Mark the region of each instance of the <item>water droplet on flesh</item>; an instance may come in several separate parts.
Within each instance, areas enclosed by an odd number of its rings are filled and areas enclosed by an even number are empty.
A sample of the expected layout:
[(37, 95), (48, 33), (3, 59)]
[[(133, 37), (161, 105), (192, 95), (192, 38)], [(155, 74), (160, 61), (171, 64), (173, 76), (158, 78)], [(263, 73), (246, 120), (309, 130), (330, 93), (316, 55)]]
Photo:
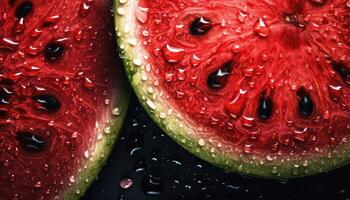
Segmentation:
[(254, 32), (260, 36), (264, 38), (268, 37), (270, 34), (270, 29), (266, 23), (265, 23), (264, 19), (260, 17), (254, 25)]

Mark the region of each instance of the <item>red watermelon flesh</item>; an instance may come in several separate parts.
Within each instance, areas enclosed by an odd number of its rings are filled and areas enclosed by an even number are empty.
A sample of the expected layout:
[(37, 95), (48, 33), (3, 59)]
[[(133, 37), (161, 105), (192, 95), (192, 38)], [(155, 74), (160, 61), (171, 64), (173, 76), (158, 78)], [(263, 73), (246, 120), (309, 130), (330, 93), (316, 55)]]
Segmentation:
[(241, 173), (274, 178), (286, 178), (318, 173), (349, 163), (350, 109), (350, 2), (346, 0), (317, 1), (313, 0), (288, 0), (284, 1), (272, 0), (177, 0), (173, 1), (157, 0), (130, 0), (118, 2), (116, 19), (120, 47), (124, 52), (125, 62), (132, 85), (149, 112), (161, 127), (178, 142), (190, 151), (218, 166)]

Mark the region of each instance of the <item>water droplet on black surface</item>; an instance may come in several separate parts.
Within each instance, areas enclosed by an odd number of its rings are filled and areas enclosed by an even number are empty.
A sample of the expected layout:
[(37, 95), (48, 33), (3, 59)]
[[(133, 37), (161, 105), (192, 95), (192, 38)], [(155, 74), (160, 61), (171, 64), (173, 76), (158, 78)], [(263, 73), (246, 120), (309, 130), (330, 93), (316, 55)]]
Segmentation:
[(120, 194), (119, 196), (119, 200), (125, 200), (124, 195)]
[(164, 184), (163, 186), (163, 181), (160, 177), (153, 174), (149, 174), (144, 176), (141, 185), (141, 189), (145, 194), (150, 195), (160, 195), (163, 190)]
[(133, 132), (135, 133), (130, 133), (126, 139), (127, 148), (127, 152), (128, 150), (130, 156), (132, 156), (137, 157), (138, 155), (141, 151), (144, 145), (144, 139), (141, 133), (140, 135), (139, 132)]
[(182, 166), (182, 162), (183, 162), (181, 157), (176, 154), (172, 154), (167, 157), (167, 161), (171, 163), (173, 167), (178, 166)]
[(127, 178), (120, 181), (120, 186), (122, 189), (126, 189), (130, 188), (133, 184), (133, 181), (131, 179)]
[(139, 158), (141, 159), (136, 160), (134, 167), (135, 172), (140, 172), (145, 170), (146, 166), (146, 162), (144, 158)]

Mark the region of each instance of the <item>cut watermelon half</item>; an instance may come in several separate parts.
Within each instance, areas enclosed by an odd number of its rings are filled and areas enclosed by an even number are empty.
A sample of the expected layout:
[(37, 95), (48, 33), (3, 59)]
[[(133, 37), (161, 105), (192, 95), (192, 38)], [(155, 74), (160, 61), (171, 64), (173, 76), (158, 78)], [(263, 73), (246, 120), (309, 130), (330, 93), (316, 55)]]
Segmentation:
[(160, 0), (120, 0), (115, 2), (115, 11), (116, 29), (120, 48), (130, 82), (144, 107), (157, 124), (178, 143), (189, 151), (207, 161), (226, 170), (249, 175), (277, 179), (284, 179), (305, 176), (327, 171), (342, 166), (350, 161), (350, 103), (349, 99), (350, 93), (350, 2), (346, 0), (330, 0), (326, 1), (306, 0), (178, 0), (174, 1)]
[(113, 23), (112, 2), (105, 0), (5, 0), (0, 2), (0, 200), (78, 199), (83, 195), (87, 188), (95, 179), (111, 151), (125, 116), (129, 95), (128, 90), (117, 54)]

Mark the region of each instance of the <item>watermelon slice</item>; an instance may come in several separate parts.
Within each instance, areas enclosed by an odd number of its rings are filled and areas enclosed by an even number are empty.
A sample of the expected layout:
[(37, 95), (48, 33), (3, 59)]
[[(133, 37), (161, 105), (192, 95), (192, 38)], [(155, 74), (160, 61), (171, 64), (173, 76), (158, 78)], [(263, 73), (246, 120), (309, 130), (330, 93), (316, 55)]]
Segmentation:
[(87, 188), (95, 178), (103, 165), (111, 150), (120, 128), (127, 108), (128, 92), (117, 57), (112, 11), (112, 2), (105, 0), (30, 0), (26, 1), (18, 0), (5, 0), (0, 2), (0, 164), (0, 200), (77, 199), (82, 196)]
[(115, 6), (116, 27), (119, 45), (129, 79), (140, 100), (153, 119), (171, 137), (190, 152), (215, 165), (238, 173), (267, 178), (282, 179), (306, 176), (330, 170), (344, 165), (350, 161), (350, 100), (350, 4), (348, 0), (289, 0), (283, 1), (271, 0), (118, 0)]

